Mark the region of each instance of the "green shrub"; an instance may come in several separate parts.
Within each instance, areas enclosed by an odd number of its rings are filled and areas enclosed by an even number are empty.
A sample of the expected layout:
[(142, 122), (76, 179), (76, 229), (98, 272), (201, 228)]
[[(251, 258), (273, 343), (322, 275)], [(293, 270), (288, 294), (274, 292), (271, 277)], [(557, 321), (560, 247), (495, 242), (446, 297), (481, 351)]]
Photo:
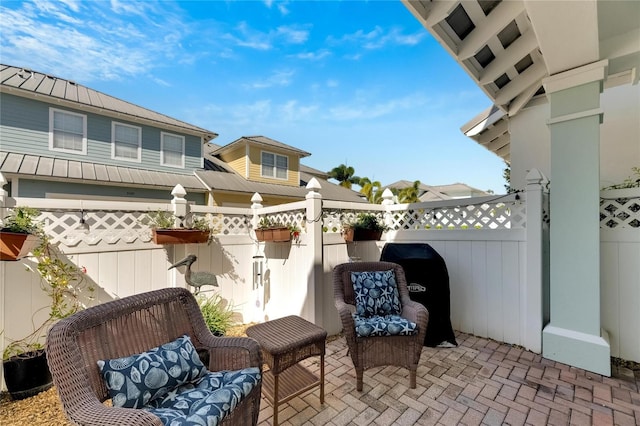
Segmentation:
[(223, 336), (233, 323), (233, 312), (231, 308), (220, 295), (215, 294), (208, 298), (203, 295), (198, 296), (198, 302), (206, 324), (210, 331), (215, 335)]

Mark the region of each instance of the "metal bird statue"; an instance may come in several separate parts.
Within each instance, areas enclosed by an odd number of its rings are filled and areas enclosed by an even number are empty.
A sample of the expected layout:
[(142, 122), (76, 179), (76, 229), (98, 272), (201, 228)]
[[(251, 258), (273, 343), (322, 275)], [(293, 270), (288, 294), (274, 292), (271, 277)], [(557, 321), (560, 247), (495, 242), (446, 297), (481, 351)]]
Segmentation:
[(186, 283), (195, 288), (194, 296), (195, 295), (199, 294), (201, 287), (207, 285), (218, 287), (217, 279), (215, 275), (209, 272), (191, 272), (191, 266), (198, 258), (193, 254), (189, 254), (187, 257), (172, 265), (168, 268), (169, 270), (180, 266), (186, 266), (185, 279)]

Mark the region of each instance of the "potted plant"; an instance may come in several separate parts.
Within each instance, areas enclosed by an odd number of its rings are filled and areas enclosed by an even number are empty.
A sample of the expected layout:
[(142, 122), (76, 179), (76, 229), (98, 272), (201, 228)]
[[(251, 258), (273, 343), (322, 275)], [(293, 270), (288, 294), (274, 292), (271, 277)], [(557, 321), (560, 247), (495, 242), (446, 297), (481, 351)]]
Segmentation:
[(258, 228), (255, 231), (257, 240), (260, 241), (285, 242), (290, 241), (294, 234), (295, 234), (296, 241), (299, 236), (300, 231), (297, 226), (293, 225), (288, 226), (279, 222), (275, 222), (267, 217), (263, 217), (260, 221)]
[[(146, 218), (141, 221), (152, 229), (152, 237), (154, 243), (163, 245), (174, 244), (210, 243), (213, 238), (213, 230), (206, 219), (195, 217), (190, 213), (184, 218), (177, 217), (170, 211), (160, 210), (148, 213)], [(189, 222), (189, 227), (184, 226), (186, 222)], [(175, 226), (178, 221), (182, 226)]]
[(50, 297), (50, 306), (48, 318), (29, 335), (23, 338), (12, 341), (3, 351), (3, 362), (4, 378), (7, 388), (13, 399), (23, 399), (34, 395), (51, 387), (52, 383), (51, 375), (48, 368), (45, 349), (42, 343), (45, 339), (49, 328), (57, 321), (70, 315), (85, 307), (80, 294), (87, 289), (92, 295), (94, 288), (90, 285), (85, 283), (84, 277), (86, 269), (65, 261), (62, 255), (55, 247), (51, 245), (48, 237), (42, 233), (40, 237), (40, 245), (33, 250), (33, 255), (37, 261), (36, 270), (42, 278), (41, 288)]
[(40, 222), (36, 221), (40, 213), (37, 209), (27, 207), (15, 207), (12, 211), (10, 215), (5, 218), (2, 228), (0, 230), (0, 260), (4, 260), (15, 261), (25, 256), (39, 245), (43, 231)]
[(355, 221), (344, 223), (342, 225), (342, 234), (346, 242), (369, 240), (380, 240), (383, 232), (389, 229), (377, 216), (371, 213), (359, 213)]

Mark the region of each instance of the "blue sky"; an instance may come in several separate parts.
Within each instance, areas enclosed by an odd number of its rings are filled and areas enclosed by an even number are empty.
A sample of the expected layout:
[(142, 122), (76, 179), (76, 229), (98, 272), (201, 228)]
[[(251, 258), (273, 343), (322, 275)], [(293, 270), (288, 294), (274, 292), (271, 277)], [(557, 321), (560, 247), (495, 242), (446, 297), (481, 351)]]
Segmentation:
[(312, 153), (302, 163), (326, 172), (342, 162), (354, 167), (357, 175), (380, 181), (384, 185), (403, 179), (433, 185), (462, 182), (480, 189), (504, 193), (503, 161), (462, 134), (458, 128), (491, 104), (485, 95), (399, 1), (199, 1), (181, 2), (159, 1), (42, 1), (21, 2), (3, 0), (0, 4), (0, 60), (5, 64), (25, 67), (73, 80), (88, 87), (219, 133), (213, 142), (223, 146), (242, 136), (263, 135)]

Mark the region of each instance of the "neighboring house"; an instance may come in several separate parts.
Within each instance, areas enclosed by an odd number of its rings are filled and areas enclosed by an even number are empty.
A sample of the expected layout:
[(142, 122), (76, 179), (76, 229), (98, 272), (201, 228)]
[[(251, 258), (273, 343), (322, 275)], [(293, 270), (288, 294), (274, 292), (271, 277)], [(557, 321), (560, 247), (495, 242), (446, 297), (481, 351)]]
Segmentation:
[[(463, 183), (457, 183), (446, 185), (433, 186), (420, 183), (419, 187), (419, 198), (421, 202), (473, 197), (490, 195), (489, 193), (470, 186)], [(402, 180), (386, 186), (399, 190), (413, 186), (413, 182)]]
[(311, 154), (299, 149), (263, 136), (244, 136), (224, 146), (207, 144), (205, 156), (205, 171), (195, 173), (207, 186), (211, 194), (210, 205), (229, 206), (246, 206), (251, 204), (251, 198), (256, 191), (262, 196), (264, 206), (303, 200), (308, 191), (305, 187), (311, 178), (315, 177), (320, 182), (323, 199), (354, 202), (364, 202), (359, 193), (327, 181), (328, 174), (302, 165), (299, 160)]
[(0, 171), (8, 182), (7, 190), (12, 197), (69, 198), (165, 202), (171, 198), (170, 191), (179, 183), (187, 190), (187, 200), (199, 204), (249, 206), (251, 197), (257, 191), (263, 196), (263, 204), (268, 205), (303, 200), (307, 192), (304, 186), (315, 175), (321, 182), (323, 197), (330, 200), (363, 202), (358, 194), (326, 181), (326, 174), (300, 165), (300, 159), (311, 154), (262, 136), (241, 138), (223, 147), (209, 144), (218, 134), (124, 101), (64, 79), (9, 65), (0, 65)]
[[(462, 127), (464, 133), (509, 163), (511, 167), (511, 188), (525, 190), (528, 174), (536, 168), (550, 179), (550, 216), (549, 251), (548, 288), (539, 289), (545, 299), (542, 347), (544, 357), (603, 374), (610, 373), (610, 342), (606, 331), (601, 330), (601, 307), (615, 295), (600, 295), (601, 280), (614, 281), (619, 278), (600, 274), (599, 190), (603, 187), (622, 182), (640, 161), (640, 2), (611, 0), (581, 1), (458, 1), (403, 0), (404, 5), (471, 77), (494, 105)], [(636, 229), (628, 229), (625, 238), (636, 243), (640, 240)], [(640, 289), (640, 277), (631, 274), (633, 285), (626, 280), (623, 285)], [(535, 181), (539, 176), (535, 171), (529, 176)]]

